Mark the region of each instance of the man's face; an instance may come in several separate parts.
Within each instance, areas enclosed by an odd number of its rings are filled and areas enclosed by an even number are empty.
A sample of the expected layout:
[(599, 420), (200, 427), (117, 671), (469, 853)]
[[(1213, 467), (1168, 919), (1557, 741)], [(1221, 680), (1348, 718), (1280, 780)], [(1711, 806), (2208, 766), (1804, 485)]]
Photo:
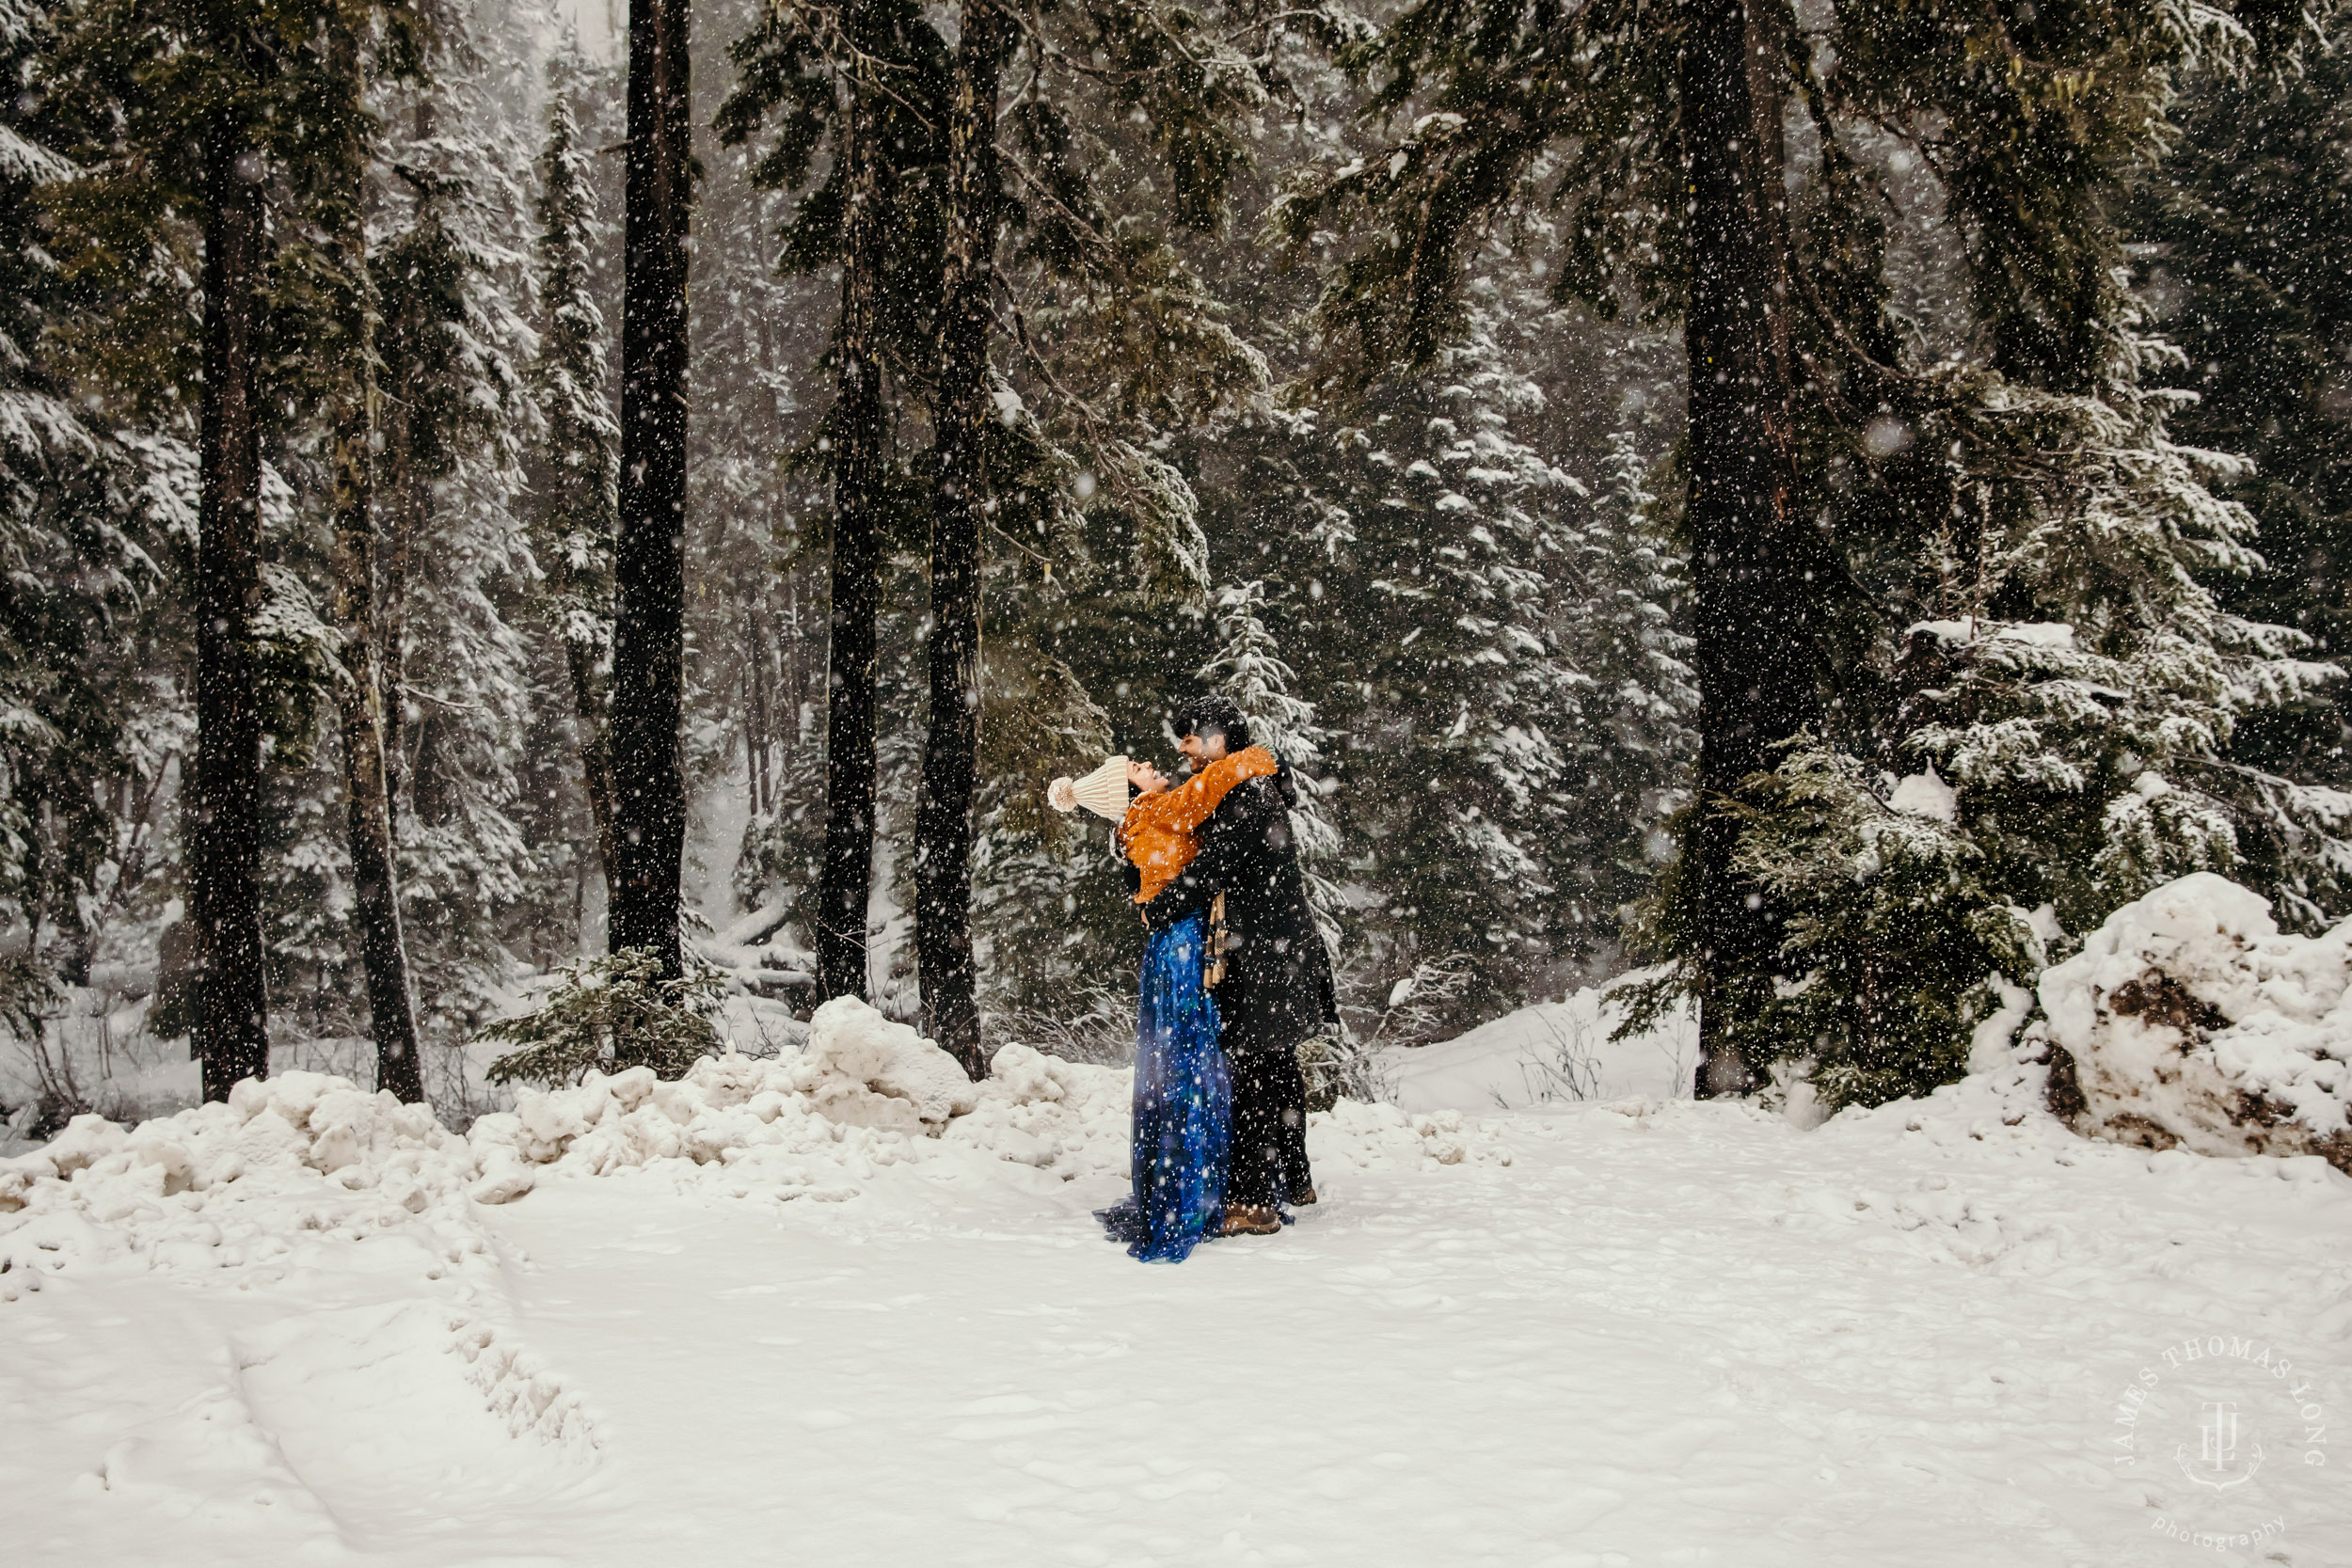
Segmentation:
[(1189, 733), (1179, 740), (1178, 747), (1192, 771), (1197, 772), (1209, 764), (1221, 759), (1228, 754), (1226, 738), (1221, 731), (1211, 729), (1203, 733)]

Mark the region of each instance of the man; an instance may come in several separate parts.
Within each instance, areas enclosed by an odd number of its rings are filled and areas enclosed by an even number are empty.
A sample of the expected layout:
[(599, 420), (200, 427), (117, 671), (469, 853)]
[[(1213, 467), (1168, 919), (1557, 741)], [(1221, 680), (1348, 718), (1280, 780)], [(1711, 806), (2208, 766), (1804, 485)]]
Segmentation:
[[(1155, 927), (1182, 919), (1223, 895), (1228, 964), (1215, 993), (1220, 1018), (1219, 1043), (1228, 1060), (1232, 1085), (1232, 1142), (1225, 1198), (1225, 1234), (1270, 1234), (1280, 1230), (1279, 1201), (1304, 1206), (1316, 1201), (1305, 1148), (1306, 1091), (1297, 1047), (1338, 1019), (1329, 958), (1311, 916), (1289, 819), (1297, 785), (1286, 764), (1273, 775), (1250, 779), (1230, 790), (1202, 831), (1200, 851), (1168, 889), (1144, 908)], [(1212, 695), (1193, 699), (1178, 710), (1179, 748), (1194, 771), (1252, 743), (1247, 720), (1230, 699)]]

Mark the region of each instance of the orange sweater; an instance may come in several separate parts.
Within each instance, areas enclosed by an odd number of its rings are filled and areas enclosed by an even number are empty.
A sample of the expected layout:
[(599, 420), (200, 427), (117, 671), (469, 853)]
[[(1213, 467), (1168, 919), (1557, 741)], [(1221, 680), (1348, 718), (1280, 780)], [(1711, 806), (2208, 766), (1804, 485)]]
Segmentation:
[(1276, 759), (1263, 747), (1251, 746), (1208, 765), (1182, 784), (1161, 792), (1137, 797), (1130, 805), (1119, 830), (1120, 847), (1142, 874), (1136, 903), (1147, 903), (1178, 877), (1198, 852), (1197, 830), (1207, 821), (1232, 787), (1248, 779), (1276, 773)]

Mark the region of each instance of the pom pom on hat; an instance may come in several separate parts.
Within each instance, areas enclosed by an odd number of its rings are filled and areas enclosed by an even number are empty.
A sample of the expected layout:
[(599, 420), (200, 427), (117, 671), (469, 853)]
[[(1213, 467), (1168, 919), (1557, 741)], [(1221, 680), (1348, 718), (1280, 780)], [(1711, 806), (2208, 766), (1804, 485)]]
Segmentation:
[(1048, 787), (1048, 802), (1055, 810), (1067, 814), (1082, 805), (1090, 812), (1114, 822), (1123, 820), (1129, 801), (1127, 776), (1128, 757), (1114, 754), (1083, 778), (1058, 777)]

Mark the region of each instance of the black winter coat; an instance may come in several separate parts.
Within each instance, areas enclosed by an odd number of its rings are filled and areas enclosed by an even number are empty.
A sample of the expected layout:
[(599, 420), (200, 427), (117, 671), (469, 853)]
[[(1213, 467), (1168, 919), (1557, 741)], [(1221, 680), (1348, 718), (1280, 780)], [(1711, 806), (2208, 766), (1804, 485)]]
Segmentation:
[(1220, 1042), (1228, 1053), (1289, 1050), (1338, 1019), (1330, 960), (1310, 909), (1288, 816), (1297, 789), (1286, 764), (1274, 775), (1250, 779), (1230, 790), (1203, 829), (1200, 851), (1181, 875), (1144, 909), (1146, 923), (1158, 929), (1208, 907), (1216, 893), (1224, 893), (1230, 945), (1226, 977), (1215, 992), (1221, 1019)]

